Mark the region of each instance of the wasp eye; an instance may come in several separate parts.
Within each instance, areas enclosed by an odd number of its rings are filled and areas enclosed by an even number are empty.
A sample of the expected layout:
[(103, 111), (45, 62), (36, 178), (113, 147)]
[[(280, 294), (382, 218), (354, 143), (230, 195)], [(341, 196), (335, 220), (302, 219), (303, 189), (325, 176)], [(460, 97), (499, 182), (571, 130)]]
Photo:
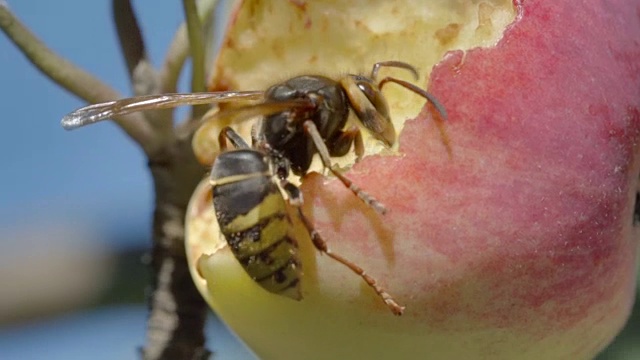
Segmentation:
[(366, 78), (362, 77), (358, 77), (356, 84), (373, 106), (377, 112), (381, 115), (386, 119), (389, 119), (389, 111), (387, 103), (380, 90), (372, 81)]
[(388, 105), (377, 84), (371, 79), (363, 76), (353, 75), (348, 75), (340, 80), (341, 85), (349, 99), (351, 109), (353, 110), (364, 127), (369, 130), (374, 137), (379, 140), (384, 142), (387, 146), (392, 146), (396, 139), (395, 130), (390, 118)]

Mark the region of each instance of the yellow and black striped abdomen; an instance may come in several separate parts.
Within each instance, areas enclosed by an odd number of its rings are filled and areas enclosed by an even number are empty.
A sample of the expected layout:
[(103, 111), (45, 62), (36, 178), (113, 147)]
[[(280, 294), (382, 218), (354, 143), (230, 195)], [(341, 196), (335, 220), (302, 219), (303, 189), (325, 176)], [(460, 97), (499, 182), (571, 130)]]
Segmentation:
[(290, 221), (286, 209), (285, 201), (277, 185), (272, 178), (267, 160), (264, 154), (254, 150), (245, 149), (220, 153), (213, 166), (211, 175), (214, 210), (222, 232), (235, 256), (250, 276), (268, 291), (296, 299), (300, 299), (299, 286), (300, 267), (297, 257), (297, 247), (294, 239), (289, 236)]

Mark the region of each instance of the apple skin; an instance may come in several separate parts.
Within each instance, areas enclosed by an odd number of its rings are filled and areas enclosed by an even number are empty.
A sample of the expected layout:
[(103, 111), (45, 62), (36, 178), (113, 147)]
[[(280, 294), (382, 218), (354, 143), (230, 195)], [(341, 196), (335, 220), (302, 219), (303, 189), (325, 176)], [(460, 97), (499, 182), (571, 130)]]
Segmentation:
[[(424, 275), (418, 285), (412, 270), (392, 278), (393, 288), (410, 289), (410, 297), (425, 299), (413, 312), (424, 314), (431, 324), (453, 325), (462, 313), (470, 321), (493, 326), (530, 328), (533, 320), (549, 322), (543, 332), (569, 327), (592, 316), (596, 307), (606, 306), (604, 323), (615, 323), (614, 329), (621, 326), (632, 303), (638, 237), (632, 223), (638, 176), (638, 135), (640, 131), (640, 57), (638, 17), (639, 2), (634, 5), (591, 2), (564, 4), (540, 1), (523, 3), (521, 18), (496, 48), (470, 50), (463, 59), (461, 52), (451, 54), (431, 72), (431, 90), (448, 109), (452, 156), (447, 158), (431, 124), (424, 117), (407, 122), (399, 140), (402, 157), (369, 158), (356, 166), (350, 176), (392, 209), (382, 222), (392, 230), (396, 263)], [(327, 237), (337, 242), (360, 237), (366, 243), (374, 243), (363, 228), (369, 225), (334, 214), (333, 219), (315, 218)], [(326, 201), (324, 194), (350, 195), (334, 182), (318, 185), (314, 209), (333, 209), (333, 202), (343, 204), (347, 199)], [(364, 244), (351, 251), (368, 256), (380, 256)], [(339, 216), (343, 225), (334, 231), (329, 230)]]
[[(495, 47), (450, 53), (432, 70), (429, 89), (446, 106), (452, 153), (447, 154), (426, 106), (416, 119), (407, 121), (399, 137), (399, 156), (369, 156), (345, 173), (390, 208), (383, 218), (364, 206), (338, 182), (313, 173), (304, 178), (305, 210), (334, 251), (341, 253), (368, 270), (407, 309), (401, 318), (392, 317), (362, 283), (356, 296), (344, 289), (357, 286), (358, 277), (320, 257), (302, 259), (309, 265), (309, 296), (299, 302), (248, 297), (229, 278), (209, 282), (205, 296), (217, 312), (261, 356), (272, 358), (340, 358), (361, 354), (363, 358), (590, 359), (603, 349), (624, 325), (634, 300), (639, 233), (632, 223), (640, 166), (637, 146), (640, 134), (640, 2), (624, 0), (563, 2), (560, 1), (517, 1), (518, 18)], [(198, 276), (215, 276), (214, 271), (200, 268)], [(314, 250), (303, 244), (300, 249), (309, 257)]]

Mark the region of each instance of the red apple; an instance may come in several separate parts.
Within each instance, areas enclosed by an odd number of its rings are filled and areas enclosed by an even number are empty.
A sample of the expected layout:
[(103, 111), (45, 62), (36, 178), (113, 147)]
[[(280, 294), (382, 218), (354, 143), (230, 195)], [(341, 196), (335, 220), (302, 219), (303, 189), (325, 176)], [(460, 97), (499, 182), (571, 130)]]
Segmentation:
[(394, 317), (358, 276), (314, 250), (302, 230), (298, 229), (304, 271), (303, 298), (300, 302), (268, 293), (251, 281), (231, 254), (218, 231), (206, 182), (194, 194), (188, 217), (188, 250), (197, 286), (222, 319), (262, 358), (292, 359), (411, 358), (452, 359), (591, 359), (613, 339), (628, 317), (634, 294), (638, 233), (633, 224), (634, 200), (638, 189), (640, 117), (640, 2), (627, 0), (593, 1), (468, 1), (312, 1), (267, 2), (246, 0), (235, 14), (216, 66), (213, 88), (259, 89), (299, 73), (324, 73), (336, 77), (345, 72), (366, 71), (377, 60), (404, 60), (421, 68), (421, 82), (444, 104), (449, 114), (447, 126), (452, 151), (449, 156), (432, 121), (432, 109), (422, 99), (391, 86), (385, 90), (399, 134), (399, 146), (390, 151), (368, 139), (368, 157), (344, 173), (384, 203), (390, 211), (382, 217), (367, 208), (336, 180), (313, 173), (303, 179), (306, 210), (331, 248), (364, 267), (407, 309), (402, 317)]

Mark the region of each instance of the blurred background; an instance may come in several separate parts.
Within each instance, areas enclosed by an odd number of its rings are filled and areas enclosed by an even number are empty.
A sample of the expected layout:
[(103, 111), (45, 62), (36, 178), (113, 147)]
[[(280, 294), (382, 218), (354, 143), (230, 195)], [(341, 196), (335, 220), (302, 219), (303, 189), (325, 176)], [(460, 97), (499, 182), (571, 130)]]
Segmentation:
[[(142, 152), (113, 125), (106, 123), (72, 132), (64, 132), (58, 123), (64, 114), (85, 104), (58, 87), (35, 70), (4, 36), (0, 35), (0, 100), (3, 128), (0, 132), (0, 157), (2, 165), (0, 181), (0, 289), (0, 359), (137, 359), (137, 348), (145, 342), (146, 307), (144, 290), (148, 283), (149, 275), (142, 259), (150, 244), (152, 197), (151, 182)], [(110, 0), (82, 1), (17, 0), (8, 2), (14, 13), (51, 48), (126, 95), (131, 93), (123, 60), (119, 56), (116, 34), (111, 21)], [(147, 51), (156, 66), (161, 65), (166, 49), (182, 19), (182, 4), (178, 1), (156, 1), (151, 8), (138, 0), (138, 15), (147, 43)], [(636, 302), (635, 311), (626, 328), (615, 341), (598, 359), (640, 359), (640, 302)], [(209, 346), (216, 354), (216, 359), (253, 359), (252, 355), (212, 316), (208, 330)], [(182, 83), (182, 90), (187, 89), (188, 75)]]
[[(150, 276), (141, 259), (150, 248), (152, 186), (143, 154), (116, 126), (106, 123), (72, 132), (64, 132), (59, 125), (63, 115), (85, 104), (47, 79), (32, 67), (4, 35), (0, 33), (0, 105), (4, 127), (0, 132), (0, 155), (2, 166), (0, 181), (0, 294), (0, 359), (138, 359), (137, 348), (145, 343), (146, 308), (145, 292)], [(10, 0), (8, 4), (14, 13), (52, 49), (102, 80), (125, 95), (131, 94), (125, 64), (120, 57), (116, 33), (111, 20), (111, 0), (82, 1)], [(183, 9), (180, 1), (139, 2), (134, 2), (147, 43), (147, 51), (156, 66), (161, 66), (168, 45), (183, 19)], [(208, 337), (210, 349), (216, 352), (216, 359), (253, 359), (252, 355), (218, 321), (209, 321)], [(181, 89), (188, 89), (189, 76), (185, 76)]]

